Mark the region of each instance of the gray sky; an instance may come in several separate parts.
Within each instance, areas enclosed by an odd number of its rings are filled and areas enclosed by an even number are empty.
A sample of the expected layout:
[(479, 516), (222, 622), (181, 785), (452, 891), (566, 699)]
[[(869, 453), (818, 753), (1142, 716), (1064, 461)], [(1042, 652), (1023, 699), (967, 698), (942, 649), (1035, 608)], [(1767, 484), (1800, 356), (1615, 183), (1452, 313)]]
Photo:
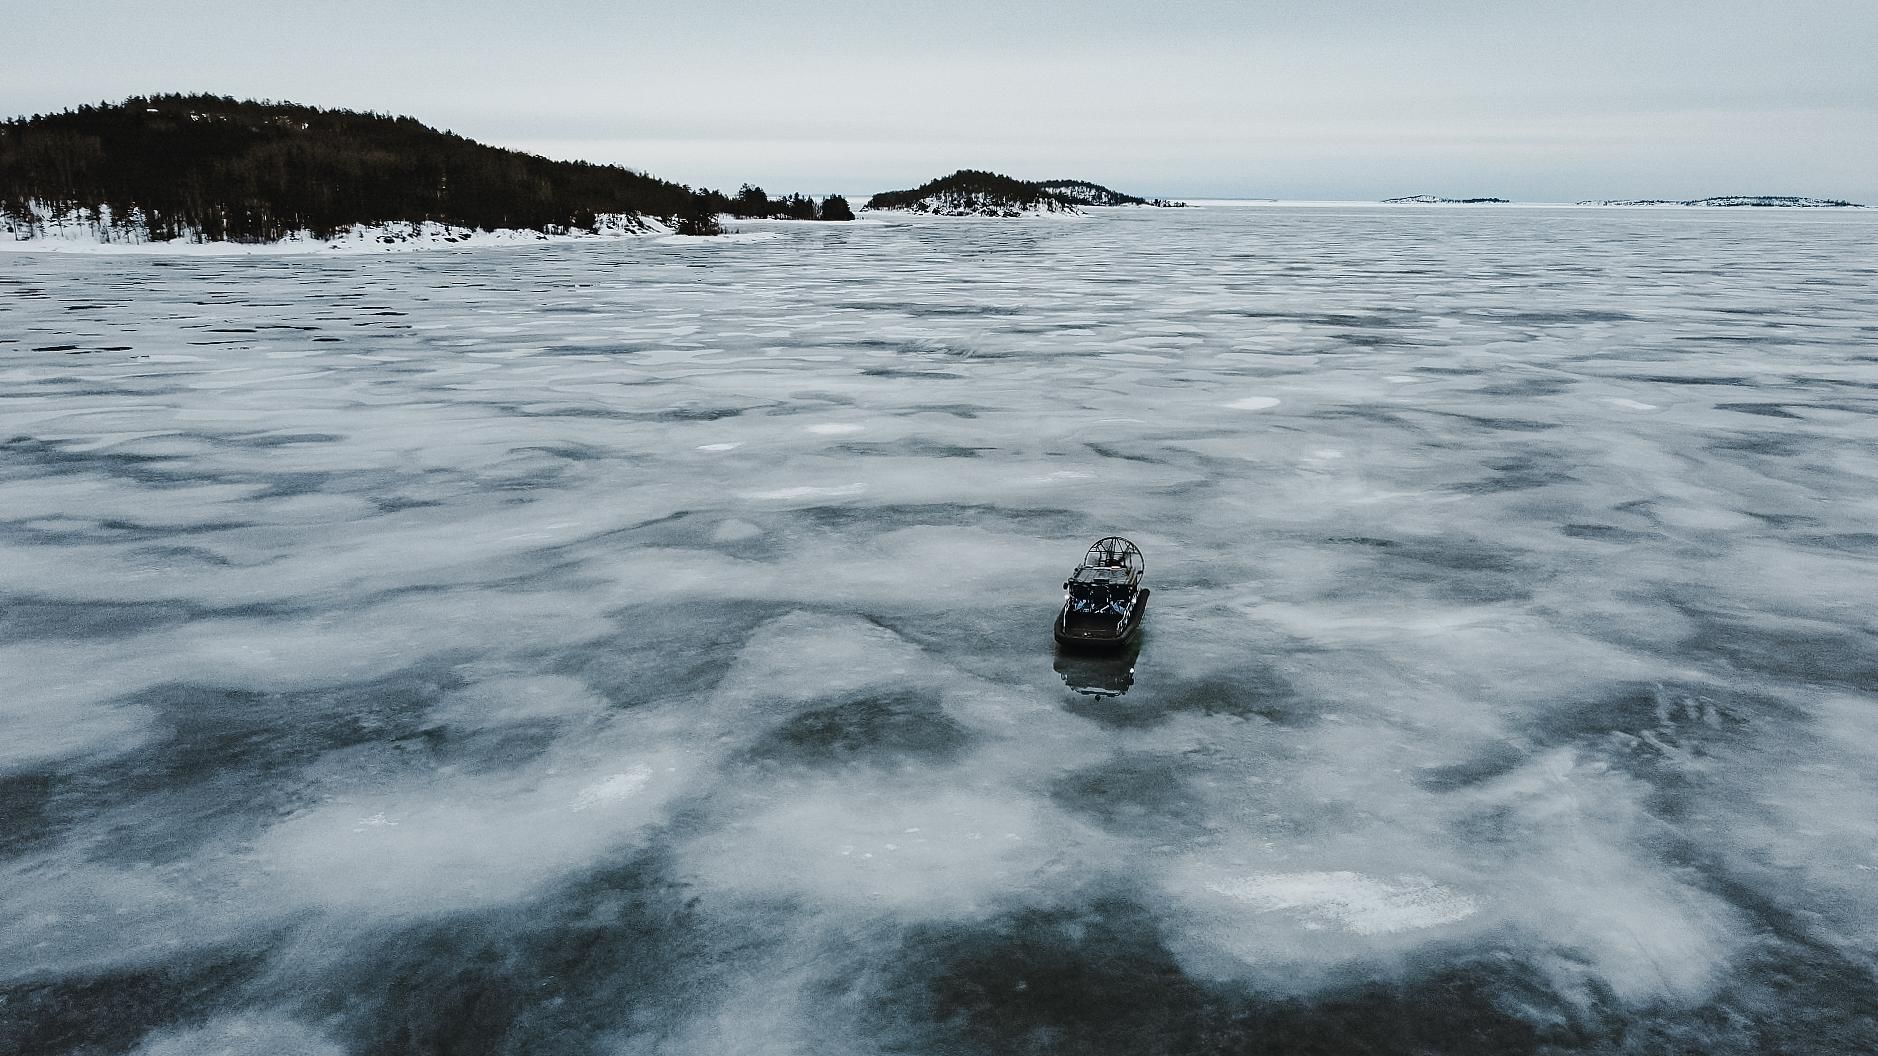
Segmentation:
[(601, 0), (302, 2), (270, 0), (6, 0), (0, 111), (30, 113), (148, 92), (192, 90), (402, 113), (498, 145), (632, 166), (687, 183), (728, 188), (749, 179), (773, 191), (868, 191), (911, 185), (961, 166), (990, 168), (1027, 178), (1084, 177), (1141, 193), (1197, 196), (1373, 198), (1418, 192), (1541, 200), (1740, 193), (1815, 194), (1878, 203), (1878, 0), (1496, 0), (1310, 0), (1149, 4), (973, 0), (937, 5), (828, 0), (776, 5), (704, 0), (659, 5)]

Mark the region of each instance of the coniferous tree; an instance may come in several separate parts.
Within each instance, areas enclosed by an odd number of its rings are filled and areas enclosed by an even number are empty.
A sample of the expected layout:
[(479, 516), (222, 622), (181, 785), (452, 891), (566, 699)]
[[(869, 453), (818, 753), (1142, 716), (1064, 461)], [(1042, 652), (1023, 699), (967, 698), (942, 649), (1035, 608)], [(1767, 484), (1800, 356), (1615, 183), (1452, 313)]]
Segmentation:
[(718, 202), (712, 199), (722, 197), (710, 192), (704, 192), (693, 196), (675, 218), (675, 230), (677, 234), (695, 236), (715, 236), (723, 233), (718, 218), (720, 210)]
[(854, 214), (850, 205), (845, 197), (837, 194), (824, 198), (820, 207), (820, 219), (827, 221), (850, 221), (854, 219)]
[(767, 193), (760, 187), (746, 183), (741, 186), (735, 202), (734, 212), (737, 216), (748, 218), (761, 218), (771, 215), (771, 204)]

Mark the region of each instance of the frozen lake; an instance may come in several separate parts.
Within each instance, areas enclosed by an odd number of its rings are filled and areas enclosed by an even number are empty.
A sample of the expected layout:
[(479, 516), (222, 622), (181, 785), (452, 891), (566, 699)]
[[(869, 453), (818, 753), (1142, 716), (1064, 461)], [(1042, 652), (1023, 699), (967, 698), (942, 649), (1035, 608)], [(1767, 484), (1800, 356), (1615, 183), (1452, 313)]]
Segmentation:
[[(176, 259), (5, 254), (0, 266), (0, 1052), (521, 1053), (1872, 1052), (1878, 1026), (1878, 215), (1840, 212), (1265, 208), (1122, 212), (1083, 220), (772, 226), (770, 241), (588, 244), (388, 257)], [(1144, 547), (1155, 601), (1139, 656), (1109, 664), (1056, 658), (1049, 637), (1061, 580), (1090, 540), (1117, 531)]]

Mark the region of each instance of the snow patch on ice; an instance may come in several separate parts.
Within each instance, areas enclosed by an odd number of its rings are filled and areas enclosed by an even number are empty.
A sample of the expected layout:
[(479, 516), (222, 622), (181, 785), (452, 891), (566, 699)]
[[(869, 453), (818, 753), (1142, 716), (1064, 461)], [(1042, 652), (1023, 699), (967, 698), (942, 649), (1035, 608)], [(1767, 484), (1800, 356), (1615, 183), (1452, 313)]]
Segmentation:
[(604, 711), (606, 702), (578, 679), (557, 675), (491, 678), (451, 695), (439, 707), (435, 717), (439, 724), (465, 730), (477, 730), (523, 723), (597, 715)]
[(748, 521), (733, 518), (722, 522), (713, 530), (711, 538), (718, 542), (740, 542), (762, 535), (764, 530), (759, 526)]
[(1230, 408), (1242, 410), (1263, 410), (1278, 406), (1282, 401), (1278, 398), (1272, 397), (1254, 396), (1236, 400), (1224, 405)]
[(109, 689), (89, 699), (76, 690), (98, 684), (97, 675), (82, 681), (45, 668), (49, 651), (55, 658), (68, 651), (10, 646), (0, 649), (0, 668), (13, 673), (13, 690), (0, 699), (0, 727), (8, 732), (0, 741), (0, 776), (68, 757), (104, 757), (129, 752), (146, 744), (152, 735), (157, 716), (150, 708), (132, 704), (111, 704)]
[(276, 1015), (235, 1014), (210, 1021), (200, 1026), (186, 1029), (164, 1029), (149, 1035), (134, 1056), (291, 1056), (344, 1056), (346, 1049), (299, 1023)]
[(884, 911), (917, 918), (944, 918), (976, 914), (1012, 890), (1020, 889), (1065, 866), (1063, 858), (1084, 841), (1101, 842), (1099, 837), (1042, 804), (1019, 797), (907, 783), (903, 778), (862, 783), (827, 782), (780, 802), (764, 796), (756, 809), (727, 828), (690, 844), (680, 857), (687, 874), (700, 883), (758, 898), (804, 898), (868, 914)]
[(560, 742), (542, 766), (507, 773), (445, 772), (436, 777), (395, 782), (310, 807), (270, 827), (253, 845), (254, 859), (268, 880), (265, 896), (378, 915), (432, 914), (514, 900), (565, 872), (630, 843), (660, 819), (680, 784), (675, 753), (648, 754), (620, 770), (620, 757), (650, 733), (622, 728), (605, 737)]
[(652, 777), (649, 769), (639, 765), (626, 772), (616, 774), (580, 790), (572, 807), (576, 812), (600, 805), (621, 801), (637, 793), (645, 787)]
[(800, 486), (745, 493), (747, 498), (761, 500), (788, 500), (814, 498), (848, 497), (864, 493), (867, 489), (867, 484), (858, 482), (839, 486)]
[(1303, 918), (1306, 928), (1333, 925), (1361, 935), (1376, 935), (1434, 927), (1460, 921), (1476, 913), (1478, 906), (1472, 898), (1444, 887), (1425, 877), (1409, 875), (1389, 881), (1348, 871), (1267, 873), (1205, 884), (1206, 889), (1247, 904), (1262, 912), (1292, 912)]

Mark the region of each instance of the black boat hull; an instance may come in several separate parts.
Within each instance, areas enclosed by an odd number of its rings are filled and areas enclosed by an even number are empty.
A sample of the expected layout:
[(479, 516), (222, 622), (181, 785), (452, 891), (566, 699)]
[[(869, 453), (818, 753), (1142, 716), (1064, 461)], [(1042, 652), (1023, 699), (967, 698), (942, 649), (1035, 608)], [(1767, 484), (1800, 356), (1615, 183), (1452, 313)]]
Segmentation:
[(1054, 629), (1055, 640), (1061, 647), (1077, 649), (1114, 649), (1137, 637), (1144, 620), (1151, 590), (1144, 588), (1139, 591), (1137, 602), (1130, 610), (1126, 619), (1112, 627), (1097, 625), (1072, 626), (1070, 606), (1066, 603), (1056, 619)]

